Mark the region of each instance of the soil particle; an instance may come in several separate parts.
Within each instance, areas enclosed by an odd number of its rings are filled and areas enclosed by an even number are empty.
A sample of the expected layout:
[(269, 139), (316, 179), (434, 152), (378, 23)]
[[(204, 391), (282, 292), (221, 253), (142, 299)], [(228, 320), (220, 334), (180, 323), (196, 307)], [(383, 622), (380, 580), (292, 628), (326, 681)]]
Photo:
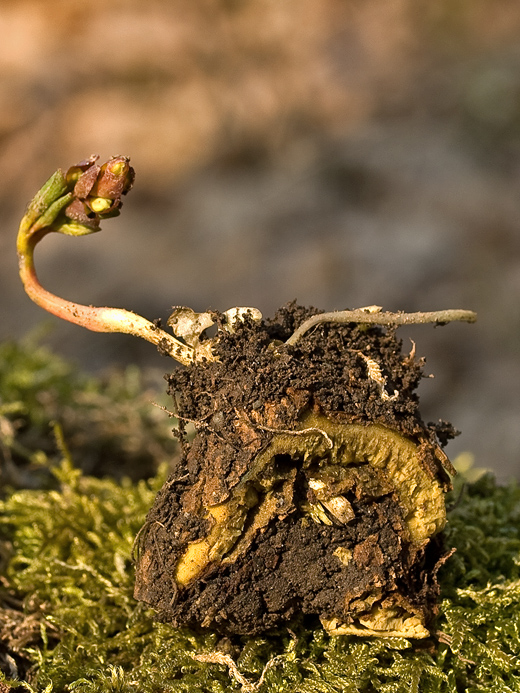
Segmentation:
[[(400, 495), (383, 469), (375, 469), (367, 459), (351, 460), (347, 466), (334, 465), (328, 457), (326, 435), (315, 435), (314, 446), (275, 454), (266, 462), (262, 454), (285, 434), (302, 435), (302, 423), (309, 412), (341, 425), (355, 424), (384, 426), (416, 444), (418, 463), (438, 487), (450, 487), (439, 446), (455, 433), (449, 424), (426, 425), (420, 417), (415, 389), (422, 375), (422, 362), (403, 354), (393, 329), (351, 324), (322, 324), (303, 336), (296, 345), (288, 347), (283, 344), (306, 318), (318, 311), (288, 303), (272, 319), (256, 322), (247, 318), (231, 333), (222, 330), (215, 350), (219, 361), (197, 363), (169, 375), (169, 388), (179, 420), (184, 453), (175, 472), (158, 495), (139, 539), (136, 596), (151, 604), (165, 622), (215, 628), (228, 633), (255, 634), (283, 624), (303, 614), (313, 614), (348, 625), (360, 623), (377, 609), (390, 607), (427, 625), (433, 616), (438, 595), (434, 567), (443, 554), (438, 540), (413, 541)], [(367, 358), (378, 365), (388, 393), (398, 392), (395, 398), (381, 396), (381, 385), (368, 375)], [(185, 435), (185, 421), (193, 422), (196, 432), (191, 440)]]

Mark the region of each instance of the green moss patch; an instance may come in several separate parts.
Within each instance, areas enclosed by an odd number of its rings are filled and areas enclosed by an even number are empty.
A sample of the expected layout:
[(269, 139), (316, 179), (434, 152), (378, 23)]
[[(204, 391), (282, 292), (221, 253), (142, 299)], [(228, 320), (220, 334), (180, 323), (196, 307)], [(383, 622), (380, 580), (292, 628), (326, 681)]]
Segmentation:
[(124, 475), (136, 479), (152, 476), (156, 471), (159, 462), (170, 459), (176, 454), (177, 447), (171, 433), (171, 423), (161, 410), (151, 405), (152, 401), (167, 403), (169, 399), (147, 386), (147, 378), (135, 367), (109, 373), (99, 378), (82, 373), (72, 364), (58, 357), (42, 344), (36, 335), (31, 335), (22, 341), (0, 343), (0, 494), (4, 487), (43, 487), (54, 483), (48, 466), (59, 463), (61, 455), (59, 435), (58, 440), (53, 428), (56, 423), (77, 466), (87, 473), (97, 475), (109, 474), (117, 478)]

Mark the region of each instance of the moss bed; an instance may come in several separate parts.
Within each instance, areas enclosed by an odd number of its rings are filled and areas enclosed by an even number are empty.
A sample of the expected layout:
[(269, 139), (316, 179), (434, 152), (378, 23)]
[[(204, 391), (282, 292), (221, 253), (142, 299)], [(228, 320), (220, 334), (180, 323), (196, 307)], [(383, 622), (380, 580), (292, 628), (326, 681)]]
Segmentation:
[(167, 416), (149, 403), (156, 396), (144, 393), (141, 377), (133, 370), (102, 381), (86, 377), (30, 340), (22, 344), (0, 345), (1, 484), (0, 497), (0, 693), (13, 689), (35, 691), (112, 691), (222, 693), (230, 691), (293, 693), (483, 691), (520, 691), (520, 488), (515, 484), (499, 487), (490, 474), (464, 486), (458, 477), (451, 499), (446, 543), (457, 550), (439, 572), (443, 599), (432, 638), (421, 641), (326, 635), (318, 621), (308, 617), (291, 626), (254, 637), (221, 635), (155, 623), (153, 611), (133, 599), (134, 571), (132, 556), (134, 541), (176, 455)]

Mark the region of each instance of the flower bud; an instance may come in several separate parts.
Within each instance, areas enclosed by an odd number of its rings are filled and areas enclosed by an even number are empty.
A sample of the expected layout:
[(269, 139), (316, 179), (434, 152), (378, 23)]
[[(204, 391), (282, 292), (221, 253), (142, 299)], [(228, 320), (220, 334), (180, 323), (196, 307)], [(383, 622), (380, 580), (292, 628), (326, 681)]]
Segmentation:
[(67, 182), (74, 195), (72, 202), (65, 209), (65, 215), (70, 221), (62, 225), (61, 231), (68, 233), (68, 226), (71, 222), (74, 229), (73, 233), (78, 233), (78, 227), (84, 227), (84, 232), (90, 232), (98, 230), (101, 219), (118, 215), (122, 203), (121, 197), (131, 189), (134, 179), (134, 169), (130, 166), (128, 157), (122, 156), (114, 157), (101, 166), (97, 164), (98, 156), (94, 155), (68, 169), (66, 176)]
[(81, 175), (88, 169), (92, 167), (99, 158), (99, 155), (92, 155), (87, 159), (83, 160), (77, 164), (71, 167), (67, 170), (66, 177), (67, 182), (72, 186), (76, 183)]
[(95, 213), (100, 214), (107, 211), (112, 205), (113, 201), (109, 199), (101, 197), (92, 198), (89, 202), (90, 207)]
[(102, 166), (93, 189), (92, 193), (100, 197), (116, 200), (129, 191), (133, 184), (134, 176), (134, 170), (130, 167), (128, 158), (123, 156), (113, 158)]
[(82, 173), (79, 176), (74, 186), (74, 192), (75, 196), (81, 199), (86, 199), (91, 192), (96, 182), (101, 169), (100, 166), (93, 164)]

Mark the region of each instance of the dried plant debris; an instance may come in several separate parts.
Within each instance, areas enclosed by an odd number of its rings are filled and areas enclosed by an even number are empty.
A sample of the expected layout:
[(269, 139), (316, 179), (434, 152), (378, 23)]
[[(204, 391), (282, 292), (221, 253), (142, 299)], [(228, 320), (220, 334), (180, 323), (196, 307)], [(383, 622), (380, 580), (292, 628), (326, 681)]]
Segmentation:
[[(426, 638), (437, 609), (438, 593), (437, 573), (447, 554), (439, 535), (446, 522), (444, 494), (449, 488), (451, 467), (440, 445), (455, 433), (448, 424), (426, 425), (420, 417), (415, 389), (421, 377), (421, 365), (411, 353), (403, 356), (393, 328), (351, 323), (318, 324), (292, 344), (284, 344), (304, 320), (317, 312), (291, 304), (266, 321), (244, 315), (231, 332), (222, 331), (213, 343), (213, 362), (196, 362), (168, 379), (184, 456), (158, 496), (138, 539), (136, 597), (154, 606), (162, 620), (176, 624), (214, 628), (225, 633), (252, 635), (290, 623), (306, 614), (319, 616), (328, 633)], [(188, 421), (197, 430), (192, 440), (185, 434)]]

